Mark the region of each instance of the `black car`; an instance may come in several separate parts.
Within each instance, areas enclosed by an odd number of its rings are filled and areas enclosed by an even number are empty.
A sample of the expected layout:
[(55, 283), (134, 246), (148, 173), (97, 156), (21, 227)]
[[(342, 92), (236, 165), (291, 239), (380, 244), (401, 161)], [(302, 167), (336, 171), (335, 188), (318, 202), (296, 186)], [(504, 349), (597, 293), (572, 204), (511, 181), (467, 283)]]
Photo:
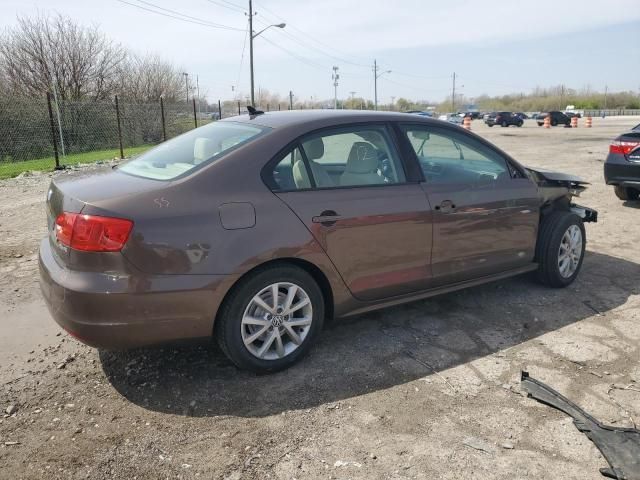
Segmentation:
[(548, 112), (543, 112), (537, 115), (536, 119), (538, 126), (543, 126), (544, 120), (548, 115), (550, 118), (550, 122), (551, 126), (555, 126), (560, 125), (570, 126), (571, 122), (570, 118), (562, 112), (558, 111), (552, 111)]
[(604, 173), (606, 184), (614, 186), (614, 190), (617, 197), (622, 200), (638, 200), (640, 196), (640, 124), (629, 132), (623, 134), (614, 139), (610, 146), (609, 151), (604, 168)]
[(580, 113), (578, 112), (572, 112), (566, 111), (568, 112), (564, 112), (565, 115), (570, 118), (570, 119), (574, 117), (578, 118), (582, 118)]
[(493, 112), (485, 119), (485, 123), (490, 127), (496, 125), (500, 125), (503, 127), (507, 127), (513, 125), (520, 127), (523, 125), (523, 119), (519, 117), (511, 112)]
[(523, 120), (529, 119), (529, 117), (526, 113), (522, 112), (515, 112), (514, 115), (522, 119)]

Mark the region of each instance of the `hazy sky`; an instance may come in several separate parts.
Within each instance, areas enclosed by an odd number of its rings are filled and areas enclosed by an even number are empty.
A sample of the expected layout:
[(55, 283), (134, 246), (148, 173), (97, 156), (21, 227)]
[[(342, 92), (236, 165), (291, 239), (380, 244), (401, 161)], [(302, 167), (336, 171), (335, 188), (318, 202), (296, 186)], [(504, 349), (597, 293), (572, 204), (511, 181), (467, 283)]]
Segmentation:
[[(256, 86), (286, 95), (291, 89), (298, 98), (328, 99), (333, 97), (332, 65), (340, 67), (339, 97), (346, 98), (352, 92), (373, 99), (373, 60), (377, 59), (382, 70), (392, 70), (380, 78), (378, 85), (379, 101), (388, 102), (391, 96), (440, 101), (451, 92), (452, 71), (458, 75), (458, 90), (468, 96), (528, 91), (535, 86), (565, 85), (576, 88), (589, 86), (593, 89), (628, 90), (640, 91), (640, 0), (530, 0), (526, 1), (416, 0), (254, 0), (255, 32), (271, 23), (288, 22), (285, 30), (272, 28), (255, 39)], [(199, 79), (201, 93), (211, 100), (233, 98), (232, 85), (245, 97), (249, 91), (248, 42), (245, 47), (248, 1), (227, 0), (0, 0), (0, 29), (15, 24), (16, 16), (57, 11), (85, 24), (96, 24), (110, 37), (136, 51), (158, 53)], [(150, 10), (191, 21), (184, 21), (154, 13)], [(214, 24), (223, 25), (234, 29), (215, 28)]]

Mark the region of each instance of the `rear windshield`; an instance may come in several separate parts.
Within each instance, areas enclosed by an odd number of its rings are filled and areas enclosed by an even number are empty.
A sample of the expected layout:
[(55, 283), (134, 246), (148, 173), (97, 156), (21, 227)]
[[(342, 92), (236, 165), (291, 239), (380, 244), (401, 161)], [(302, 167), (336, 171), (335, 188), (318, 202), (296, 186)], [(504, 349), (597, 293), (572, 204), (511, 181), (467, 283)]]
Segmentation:
[(234, 149), (249, 142), (269, 129), (264, 127), (231, 122), (215, 122), (196, 129), (165, 142), (119, 167), (120, 171), (136, 176), (159, 180), (172, 180), (202, 166), (213, 162)]

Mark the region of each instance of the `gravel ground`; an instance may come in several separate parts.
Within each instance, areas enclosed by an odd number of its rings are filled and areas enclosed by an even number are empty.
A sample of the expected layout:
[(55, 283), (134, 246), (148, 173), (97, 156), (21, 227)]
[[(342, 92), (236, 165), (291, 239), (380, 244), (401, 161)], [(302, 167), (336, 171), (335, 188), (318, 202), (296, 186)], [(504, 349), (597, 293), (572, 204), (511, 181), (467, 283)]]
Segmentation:
[[(112, 354), (82, 346), (57, 328), (42, 303), (37, 284), (37, 244), (45, 234), (44, 198), (50, 175), (46, 174), (0, 181), (0, 408), (8, 414), (0, 417), (0, 478), (271, 479), (508, 479), (518, 478), (597, 479), (606, 463), (593, 444), (562, 414), (521, 395), (518, 376), (523, 368), (563, 393), (602, 421), (619, 426), (631, 426), (640, 421), (640, 245), (639, 203), (622, 203), (603, 182), (602, 169), (610, 139), (640, 120), (628, 118), (594, 119), (594, 128), (543, 130), (529, 120), (523, 128), (489, 128), (476, 121), (472, 128), (528, 165), (575, 173), (593, 183), (579, 202), (599, 210), (600, 222), (587, 225), (588, 249), (580, 279), (564, 290), (548, 289), (523, 276), (330, 324), (309, 356), (291, 370), (261, 377), (235, 369), (214, 346), (149, 349)], [(97, 166), (59, 174), (78, 175), (106, 167)]]

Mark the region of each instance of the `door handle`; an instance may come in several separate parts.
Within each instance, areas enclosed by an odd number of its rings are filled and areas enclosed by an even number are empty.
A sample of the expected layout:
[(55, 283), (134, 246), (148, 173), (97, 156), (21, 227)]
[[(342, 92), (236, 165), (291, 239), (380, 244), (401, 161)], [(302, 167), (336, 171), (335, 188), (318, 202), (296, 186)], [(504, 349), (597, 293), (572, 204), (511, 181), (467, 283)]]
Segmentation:
[(440, 204), (435, 206), (435, 210), (441, 213), (451, 213), (455, 212), (456, 207), (451, 200), (445, 200), (440, 203)]
[(331, 226), (335, 224), (335, 223), (340, 220), (344, 218), (332, 210), (323, 211), (319, 216), (312, 217), (312, 223), (319, 223), (325, 226)]

